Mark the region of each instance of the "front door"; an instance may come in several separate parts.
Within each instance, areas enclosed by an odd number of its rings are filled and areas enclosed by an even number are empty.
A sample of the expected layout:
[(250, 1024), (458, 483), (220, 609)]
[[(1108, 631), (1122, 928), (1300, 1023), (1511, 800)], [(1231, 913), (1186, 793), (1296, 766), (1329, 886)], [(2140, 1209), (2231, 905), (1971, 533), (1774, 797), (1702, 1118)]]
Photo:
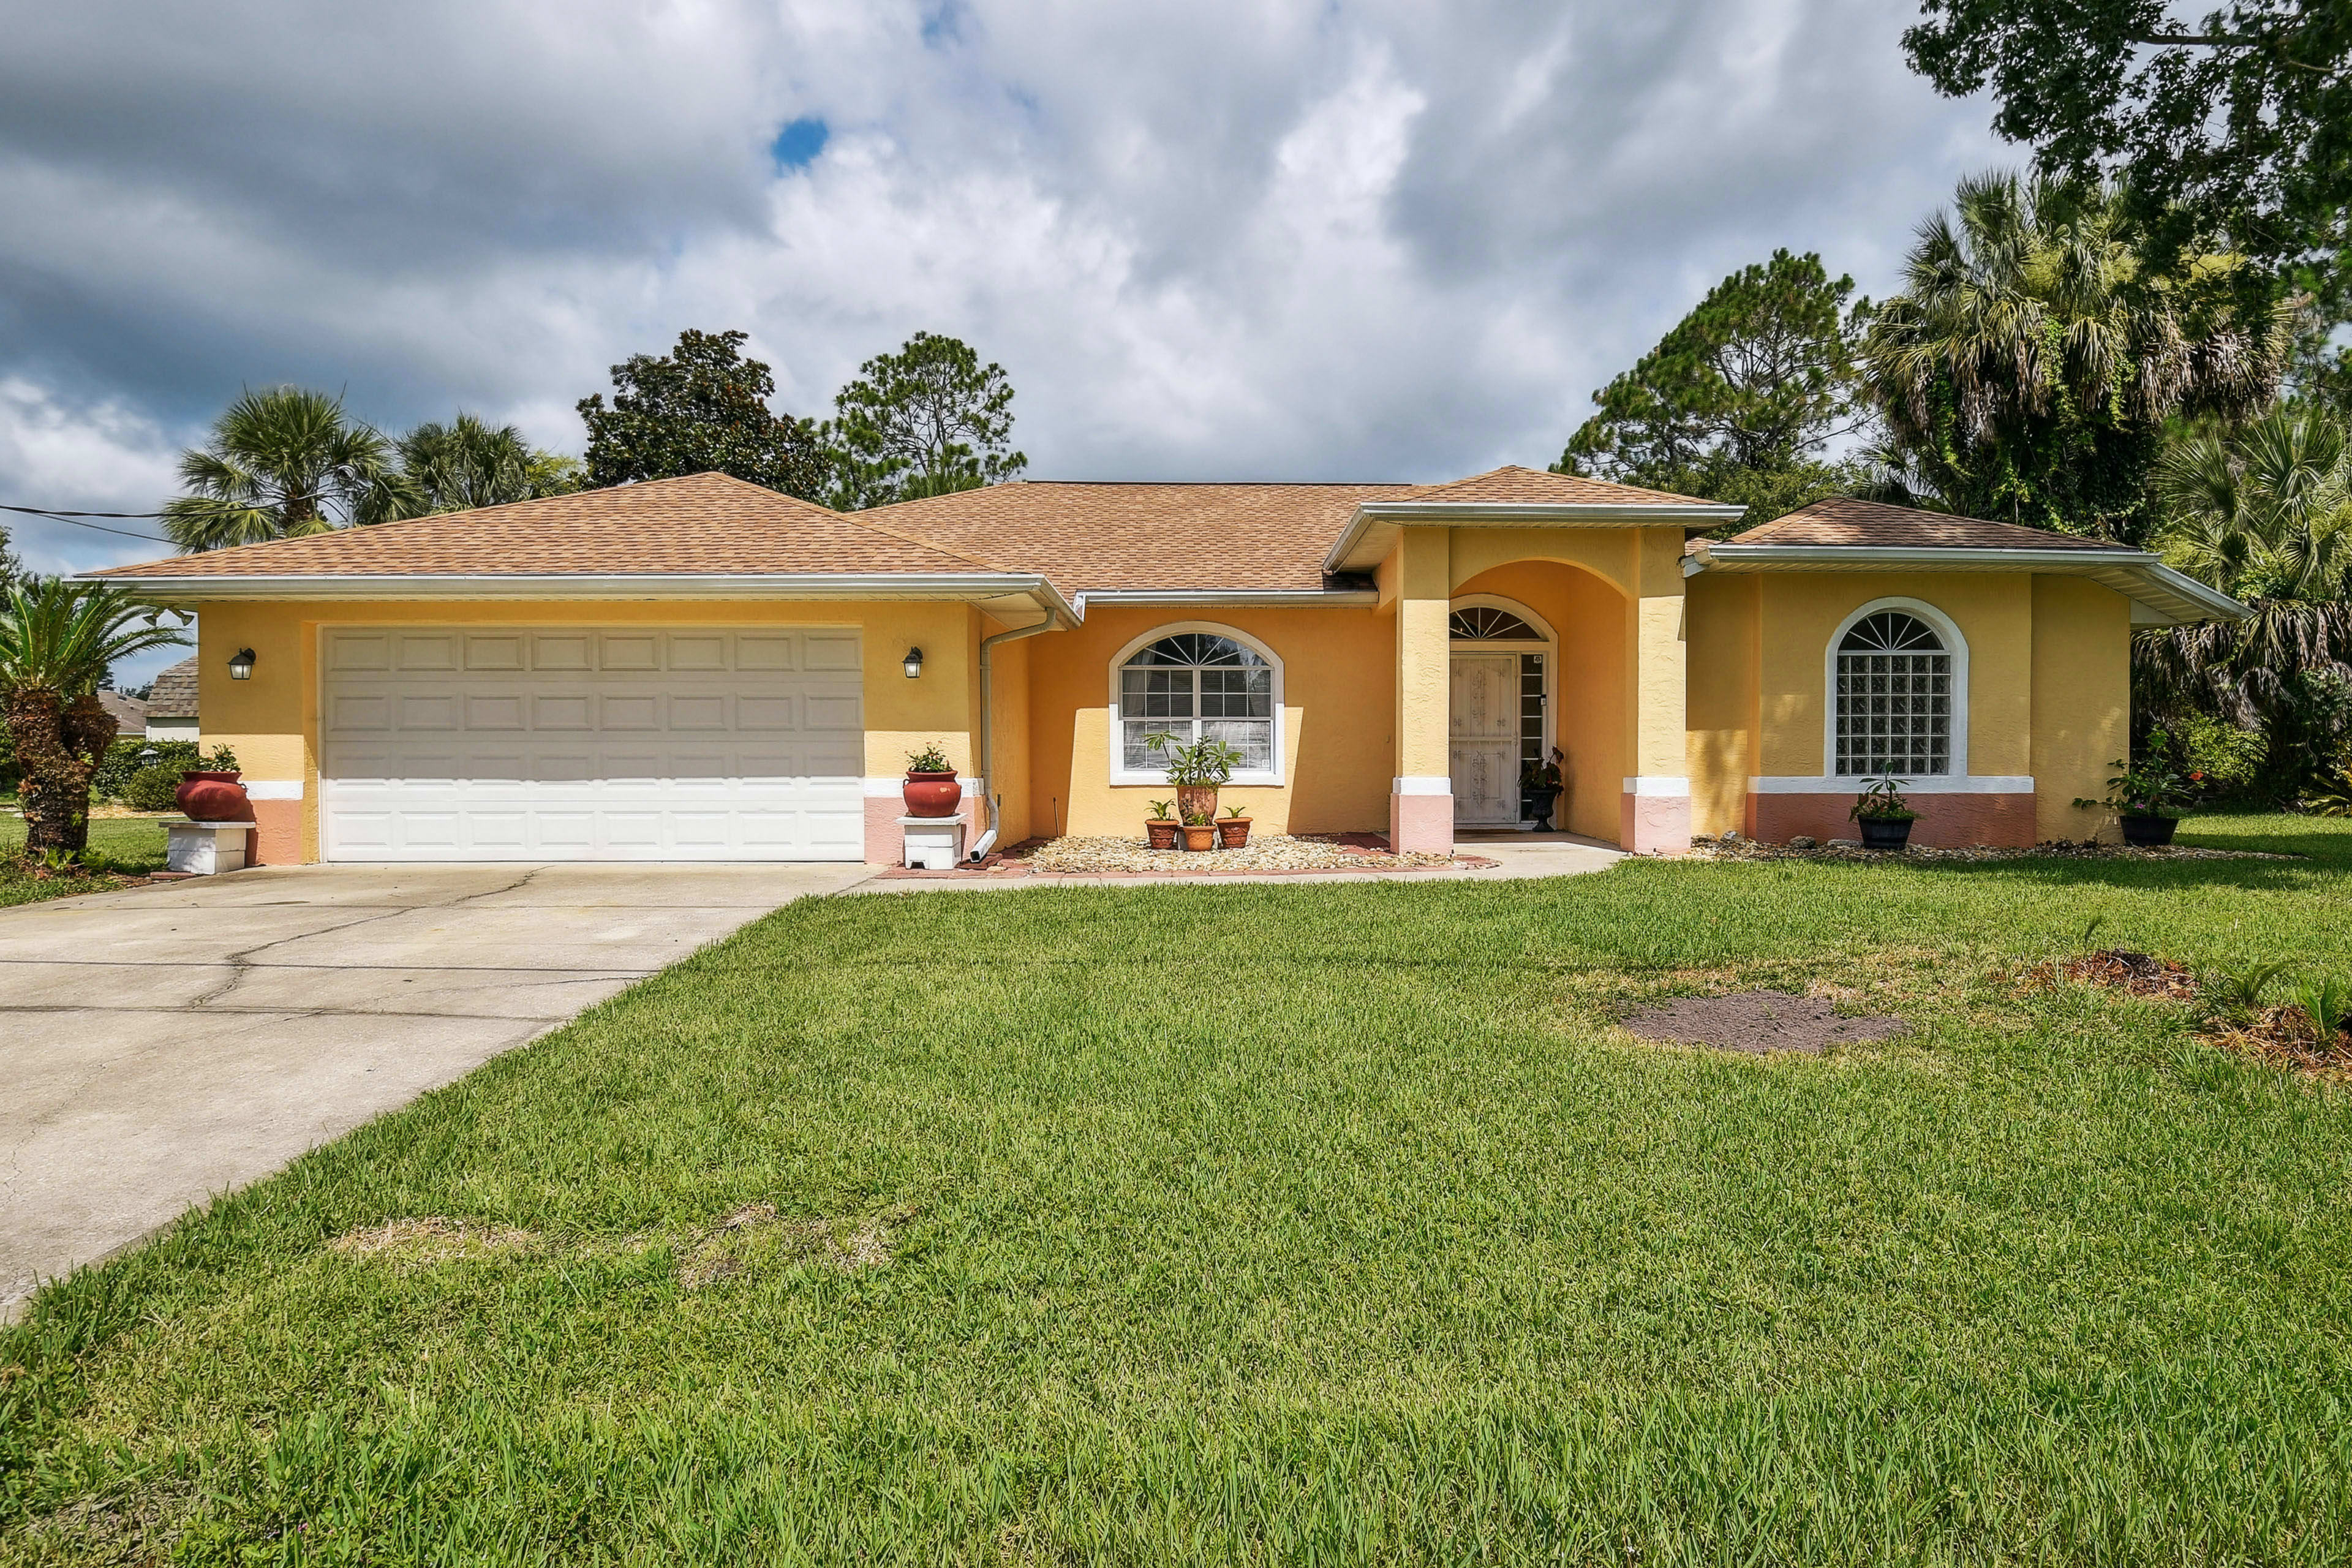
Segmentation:
[(1453, 652), (1450, 666), (1450, 759), (1455, 819), (1458, 826), (1509, 827), (1519, 822), (1517, 764), (1520, 747), (1519, 657), (1516, 652)]

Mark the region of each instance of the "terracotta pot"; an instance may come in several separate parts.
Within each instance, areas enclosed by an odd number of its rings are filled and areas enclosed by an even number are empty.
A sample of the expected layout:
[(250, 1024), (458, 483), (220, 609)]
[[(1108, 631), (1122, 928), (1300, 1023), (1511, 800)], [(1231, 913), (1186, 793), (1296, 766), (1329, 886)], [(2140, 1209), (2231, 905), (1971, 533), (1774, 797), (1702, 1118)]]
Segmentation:
[(1184, 840), (1184, 847), (1189, 851), (1208, 851), (1216, 847), (1216, 829), (1214, 824), (1184, 824), (1181, 829)]
[(1214, 816), (1218, 795), (1218, 785), (1179, 785), (1176, 790), (1179, 820), (1196, 815)]
[(1246, 817), (1223, 817), (1218, 819), (1215, 825), (1218, 832), (1221, 848), (1239, 848), (1246, 846), (1253, 820)]
[(910, 770), (906, 776), (901, 795), (909, 816), (943, 818), (954, 816), (963, 794), (954, 771), (921, 772)]
[(1158, 851), (1176, 848), (1180, 824), (1173, 819), (1147, 819), (1146, 826), (1150, 847)]
[(184, 815), (195, 821), (249, 822), (256, 818), (238, 771), (185, 770), (173, 799)]
[(1906, 847), (1913, 825), (1912, 818), (1864, 817), (1858, 819), (1862, 843), (1864, 848), (1875, 850), (1899, 850)]
[(2125, 813), (2119, 816), (2126, 845), (2136, 847), (2154, 847), (2172, 844), (2179, 818), (2148, 814)]

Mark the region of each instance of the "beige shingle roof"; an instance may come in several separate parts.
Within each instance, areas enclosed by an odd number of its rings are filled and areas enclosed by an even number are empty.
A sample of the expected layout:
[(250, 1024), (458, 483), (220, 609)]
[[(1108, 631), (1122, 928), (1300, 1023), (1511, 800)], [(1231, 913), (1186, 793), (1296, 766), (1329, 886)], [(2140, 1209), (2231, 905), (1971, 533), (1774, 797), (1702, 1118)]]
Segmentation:
[(867, 515), (952, 549), (987, 552), (1027, 569), (1046, 572), (1065, 594), (1126, 589), (1316, 589), (1322, 585), (1321, 559), (1362, 500), (1409, 498), (1416, 487), (1394, 484), (1018, 481), (880, 508)]
[(1587, 478), (1508, 466), (1479, 475), (1439, 485), (1417, 488), (1412, 494), (1389, 499), (1431, 501), (1568, 505), (1628, 505), (1647, 504), (1682, 506), (1714, 504), (1685, 496)]
[(2112, 542), (2057, 533), (2043, 530), (1846, 498), (1830, 498), (1737, 535), (1728, 543), (1802, 546), (1986, 549), (2074, 549), (2112, 551), (2126, 548)]
[(275, 575), (660, 574), (967, 574), (998, 569), (991, 563), (944, 546), (910, 538), (862, 514), (848, 516), (717, 473), (706, 473), (249, 545), (121, 567), (98, 575), (116, 578)]
[(152, 719), (177, 718), (194, 718), (198, 716), (198, 658), (191, 656), (161, 671), (152, 682), (146, 710), (147, 717)]

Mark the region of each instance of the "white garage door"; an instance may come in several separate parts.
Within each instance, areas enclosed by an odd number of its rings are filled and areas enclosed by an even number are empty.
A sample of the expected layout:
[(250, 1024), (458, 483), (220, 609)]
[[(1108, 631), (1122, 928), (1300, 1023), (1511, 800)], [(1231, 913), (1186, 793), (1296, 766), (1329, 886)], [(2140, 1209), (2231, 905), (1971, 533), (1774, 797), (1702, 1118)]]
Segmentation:
[(859, 639), (856, 630), (601, 628), (332, 628), (324, 633), (320, 826), (324, 858), (352, 861), (511, 860), (856, 860), (863, 858), (863, 736)]

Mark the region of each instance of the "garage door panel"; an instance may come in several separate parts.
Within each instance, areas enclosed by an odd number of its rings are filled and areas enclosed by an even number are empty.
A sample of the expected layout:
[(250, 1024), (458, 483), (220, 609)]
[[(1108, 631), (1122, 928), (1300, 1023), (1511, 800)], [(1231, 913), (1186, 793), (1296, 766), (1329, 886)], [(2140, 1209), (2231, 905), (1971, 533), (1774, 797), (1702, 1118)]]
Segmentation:
[(350, 859), (581, 858), (861, 858), (864, 835), (862, 698), (856, 633), (692, 628), (456, 628), (417, 632), (401, 628), (331, 628), (325, 637), (321, 824), (327, 857)]

